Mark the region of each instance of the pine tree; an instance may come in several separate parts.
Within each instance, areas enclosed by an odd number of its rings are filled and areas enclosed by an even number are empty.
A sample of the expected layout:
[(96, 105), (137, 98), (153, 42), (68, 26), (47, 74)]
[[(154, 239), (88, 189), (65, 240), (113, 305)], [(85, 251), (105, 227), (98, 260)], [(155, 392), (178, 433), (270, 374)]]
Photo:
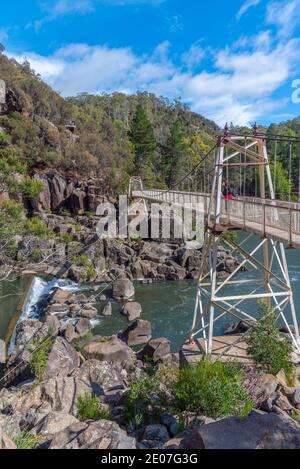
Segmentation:
[(134, 155), (135, 155), (134, 165), (136, 173), (142, 175), (144, 169), (146, 169), (148, 173), (153, 171), (153, 162), (156, 148), (157, 148), (156, 140), (154, 134), (153, 126), (149, 120), (143, 107), (139, 104), (133, 117), (129, 132), (129, 138), (133, 146)]
[(185, 168), (186, 146), (184, 142), (185, 134), (184, 128), (180, 120), (176, 120), (172, 125), (170, 131), (170, 136), (168, 140), (166, 145), (163, 150), (163, 171), (165, 178), (166, 183), (168, 187), (173, 187), (180, 179), (183, 176)]

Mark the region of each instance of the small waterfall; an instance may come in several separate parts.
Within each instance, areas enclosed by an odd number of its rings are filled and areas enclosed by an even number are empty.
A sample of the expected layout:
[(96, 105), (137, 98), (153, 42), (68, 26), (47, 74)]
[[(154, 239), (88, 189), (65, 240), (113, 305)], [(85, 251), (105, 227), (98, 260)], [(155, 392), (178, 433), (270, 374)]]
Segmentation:
[[(41, 309), (38, 304), (40, 300), (44, 297), (48, 295), (57, 287), (70, 291), (75, 291), (79, 289), (78, 285), (68, 280), (64, 280), (55, 278), (48, 281), (43, 279), (39, 277), (34, 277), (25, 302), (23, 307), (22, 312), (18, 320), (17, 324), (22, 321), (26, 319), (40, 319), (41, 313)], [(16, 328), (15, 328), (11, 338), (8, 351), (9, 351), (9, 355), (13, 351), (15, 344), (16, 332)]]

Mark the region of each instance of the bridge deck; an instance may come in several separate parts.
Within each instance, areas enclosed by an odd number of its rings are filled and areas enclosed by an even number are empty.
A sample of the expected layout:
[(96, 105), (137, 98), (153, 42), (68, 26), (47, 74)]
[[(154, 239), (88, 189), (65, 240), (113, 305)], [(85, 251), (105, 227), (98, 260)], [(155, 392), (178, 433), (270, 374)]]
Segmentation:
[[(228, 200), (222, 199), (221, 218), (221, 223), (226, 226), (231, 226), (255, 233), (261, 236), (266, 236), (290, 246), (300, 248), (300, 204), (291, 202), (244, 197)], [(210, 201), (210, 195), (203, 193), (194, 193), (174, 191), (150, 190), (144, 190), (143, 192), (139, 191), (133, 192), (133, 196), (148, 200), (154, 202), (165, 202), (179, 207), (188, 206), (200, 213), (204, 216), (208, 213)]]

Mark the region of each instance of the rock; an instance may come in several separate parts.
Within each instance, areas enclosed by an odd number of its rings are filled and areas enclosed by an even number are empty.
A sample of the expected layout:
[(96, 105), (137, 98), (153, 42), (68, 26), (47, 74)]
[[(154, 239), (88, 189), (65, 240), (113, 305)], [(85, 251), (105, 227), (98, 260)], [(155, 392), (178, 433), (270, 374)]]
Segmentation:
[(275, 401), (275, 405), (279, 407), (279, 409), (284, 410), (282, 411), (287, 411), (292, 410), (293, 406), (290, 403), (287, 397), (281, 394), (279, 394)]
[(0, 429), (0, 450), (6, 450), (17, 449), (17, 447), (13, 441), (3, 432), (1, 428)]
[(170, 342), (168, 339), (164, 338), (159, 338), (157, 339), (151, 339), (140, 353), (143, 358), (146, 357), (151, 359), (155, 362), (161, 361), (163, 358), (171, 353)]
[(284, 370), (283, 369), (281, 370), (277, 373), (276, 377), (280, 384), (284, 387), (288, 387), (288, 384), (286, 375)]
[(65, 197), (66, 182), (60, 175), (56, 174), (55, 173), (49, 181), (49, 183), (51, 198), (51, 207), (53, 211), (60, 208), (63, 204)]
[(59, 331), (60, 327), (60, 322), (56, 315), (47, 314), (45, 317), (44, 321), (53, 335), (57, 335)]
[(85, 355), (89, 358), (95, 358), (102, 361), (111, 362), (118, 362), (122, 363), (127, 366), (131, 365), (135, 360), (135, 356), (133, 351), (122, 341), (118, 337), (114, 336), (108, 337), (95, 336), (91, 342), (84, 347), (84, 351)]
[(300, 427), (289, 419), (283, 417), (275, 414), (260, 414), (256, 412), (252, 412), (249, 417), (235, 417), (223, 420), (200, 427), (197, 431), (202, 441), (200, 448), (211, 449), (294, 449), (299, 447), (300, 443)]
[(120, 333), (120, 338), (126, 342), (129, 346), (145, 344), (151, 339), (152, 332), (151, 323), (148, 321), (137, 319), (128, 326), (124, 332)]
[(136, 444), (135, 439), (127, 436), (124, 430), (121, 429), (116, 423), (105, 420), (98, 420), (100, 421), (89, 423), (75, 423), (55, 435), (50, 445), (50, 449), (130, 449), (136, 449)]
[(127, 388), (126, 384), (127, 376), (127, 372), (124, 368), (121, 362), (113, 362), (100, 361), (95, 359), (91, 359), (84, 362), (77, 372), (76, 377), (79, 380), (85, 383), (90, 383), (93, 393), (98, 396), (105, 396), (111, 403), (112, 399), (116, 401), (124, 392)]
[(102, 316), (107, 317), (112, 316), (112, 306), (111, 302), (108, 302), (103, 309), (101, 313)]
[(54, 303), (63, 303), (68, 300), (68, 299), (70, 296), (70, 292), (57, 288), (52, 296), (51, 301)]
[(78, 338), (78, 334), (76, 333), (75, 328), (72, 323), (68, 323), (64, 332), (64, 336), (67, 341), (71, 343), (74, 340)]
[(6, 362), (6, 346), (5, 342), (1, 339), (0, 340), (0, 363), (2, 363), (2, 364)]
[(177, 450), (198, 449), (202, 449), (203, 447), (201, 436), (199, 434), (198, 429), (190, 428), (179, 434), (174, 438), (173, 438), (168, 441), (163, 445), (163, 449), (170, 450)]
[(31, 205), (34, 210), (40, 212), (44, 211), (47, 212), (51, 210), (51, 195), (49, 185), (47, 178), (46, 178), (38, 173), (34, 174), (34, 179), (35, 179), (43, 184), (43, 188), (39, 196), (31, 200)]
[(16, 347), (25, 345), (32, 342), (33, 338), (38, 341), (40, 339), (44, 338), (48, 333), (48, 326), (40, 321), (28, 319), (27, 320), (21, 321), (17, 324), (16, 331), (16, 337), (15, 341)]
[(148, 425), (145, 429), (143, 435), (143, 440), (151, 440), (158, 441), (164, 443), (170, 439), (170, 436), (165, 426), (160, 424), (155, 424), (151, 425)]
[(88, 381), (84, 381), (74, 376), (67, 377), (65, 376), (58, 376), (58, 377), (49, 379), (36, 389), (39, 394), (38, 398), (40, 399), (35, 405), (35, 407), (39, 407), (41, 402), (48, 403), (51, 411), (58, 411), (77, 416), (77, 408), (76, 404), (78, 397), (82, 395), (86, 392), (91, 393), (93, 392), (92, 384)]
[(33, 428), (32, 433), (39, 435), (53, 435), (78, 422), (78, 419), (68, 413), (62, 412), (53, 411), (47, 415)]
[(79, 310), (76, 316), (78, 316), (89, 319), (92, 319), (96, 317), (98, 313), (98, 310), (94, 307), (90, 305), (86, 305), (86, 306)]
[(162, 424), (167, 428), (171, 436), (174, 436), (178, 434), (179, 430), (179, 419), (171, 414), (163, 414), (160, 419)]
[(300, 388), (297, 388), (294, 393), (293, 398), (293, 402), (296, 404), (294, 405), (299, 405), (300, 403)]
[(76, 322), (75, 326), (75, 330), (77, 334), (81, 337), (85, 336), (92, 328), (92, 326), (88, 318), (81, 318)]
[(49, 355), (47, 368), (46, 373), (47, 378), (52, 378), (58, 376), (68, 376), (72, 374), (78, 367), (80, 363), (79, 356), (75, 349), (64, 339), (61, 337), (57, 337), (55, 341), (51, 351)]
[(230, 325), (225, 329), (224, 334), (225, 335), (239, 334), (247, 332), (251, 326), (252, 325), (256, 322), (254, 321), (249, 321), (240, 321), (239, 323)]
[(122, 280), (117, 280), (113, 282), (113, 297), (118, 300), (124, 300), (129, 299), (134, 296), (135, 292), (134, 286), (132, 282), (128, 279), (120, 279)]
[(172, 256), (173, 252), (171, 248), (167, 245), (163, 243), (147, 242), (145, 242), (144, 245), (143, 249), (141, 253), (141, 258), (145, 260), (151, 261), (155, 263), (162, 263), (164, 262)]
[(129, 322), (131, 322), (135, 320), (136, 319), (140, 318), (142, 310), (142, 308), (140, 304), (136, 302), (127, 302), (123, 307), (121, 311), (121, 313), (127, 316)]

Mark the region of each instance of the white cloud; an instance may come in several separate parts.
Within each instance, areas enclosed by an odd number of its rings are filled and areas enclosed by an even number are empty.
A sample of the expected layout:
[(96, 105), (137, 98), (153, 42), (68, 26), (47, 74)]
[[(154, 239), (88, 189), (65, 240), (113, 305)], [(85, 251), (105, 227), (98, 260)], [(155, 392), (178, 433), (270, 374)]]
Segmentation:
[(294, 32), (295, 28), (300, 24), (300, 0), (276, 0), (269, 3), (267, 9), (267, 22), (276, 25), (279, 29), (279, 36), (283, 37), (287, 37), (291, 36)]
[(236, 16), (237, 20), (240, 20), (243, 15), (246, 14), (249, 9), (256, 6), (260, 3), (261, 0), (246, 0), (242, 5), (238, 12)]
[(190, 69), (194, 69), (195, 67), (199, 67), (202, 61), (205, 56), (205, 51), (198, 43), (194, 43), (187, 52), (182, 55), (182, 60), (185, 65)]
[(48, 1), (42, 4), (42, 8), (48, 13), (48, 19), (53, 19), (57, 17), (75, 13), (84, 14), (92, 12), (97, 4), (101, 4), (111, 6), (122, 6), (140, 4), (150, 4), (154, 5), (162, 3), (165, 0), (52, 0)]
[(284, 100), (279, 101), (274, 98), (274, 93), (292, 77), (299, 60), (300, 40), (294, 39), (273, 44), (269, 32), (263, 32), (252, 38), (243, 38), (232, 46), (218, 51), (205, 51), (213, 62), (213, 68), (209, 71), (199, 67), (204, 51), (195, 43), (181, 58), (180, 64), (170, 58), (170, 45), (168, 41), (159, 44), (151, 54), (138, 56), (129, 48), (110, 48), (104, 45), (92, 46), (85, 44), (71, 44), (57, 50), (50, 58), (31, 53), (14, 56), (20, 62), (26, 57), (32, 63), (32, 67), (51, 85), (65, 96), (74, 95), (81, 92), (91, 93), (121, 91), (128, 93), (145, 90), (172, 98), (181, 97), (185, 103), (189, 103), (192, 109), (216, 121), (222, 126), (227, 120), (239, 124), (247, 124), (251, 121), (264, 117), (276, 110), (277, 115), (285, 104)]

